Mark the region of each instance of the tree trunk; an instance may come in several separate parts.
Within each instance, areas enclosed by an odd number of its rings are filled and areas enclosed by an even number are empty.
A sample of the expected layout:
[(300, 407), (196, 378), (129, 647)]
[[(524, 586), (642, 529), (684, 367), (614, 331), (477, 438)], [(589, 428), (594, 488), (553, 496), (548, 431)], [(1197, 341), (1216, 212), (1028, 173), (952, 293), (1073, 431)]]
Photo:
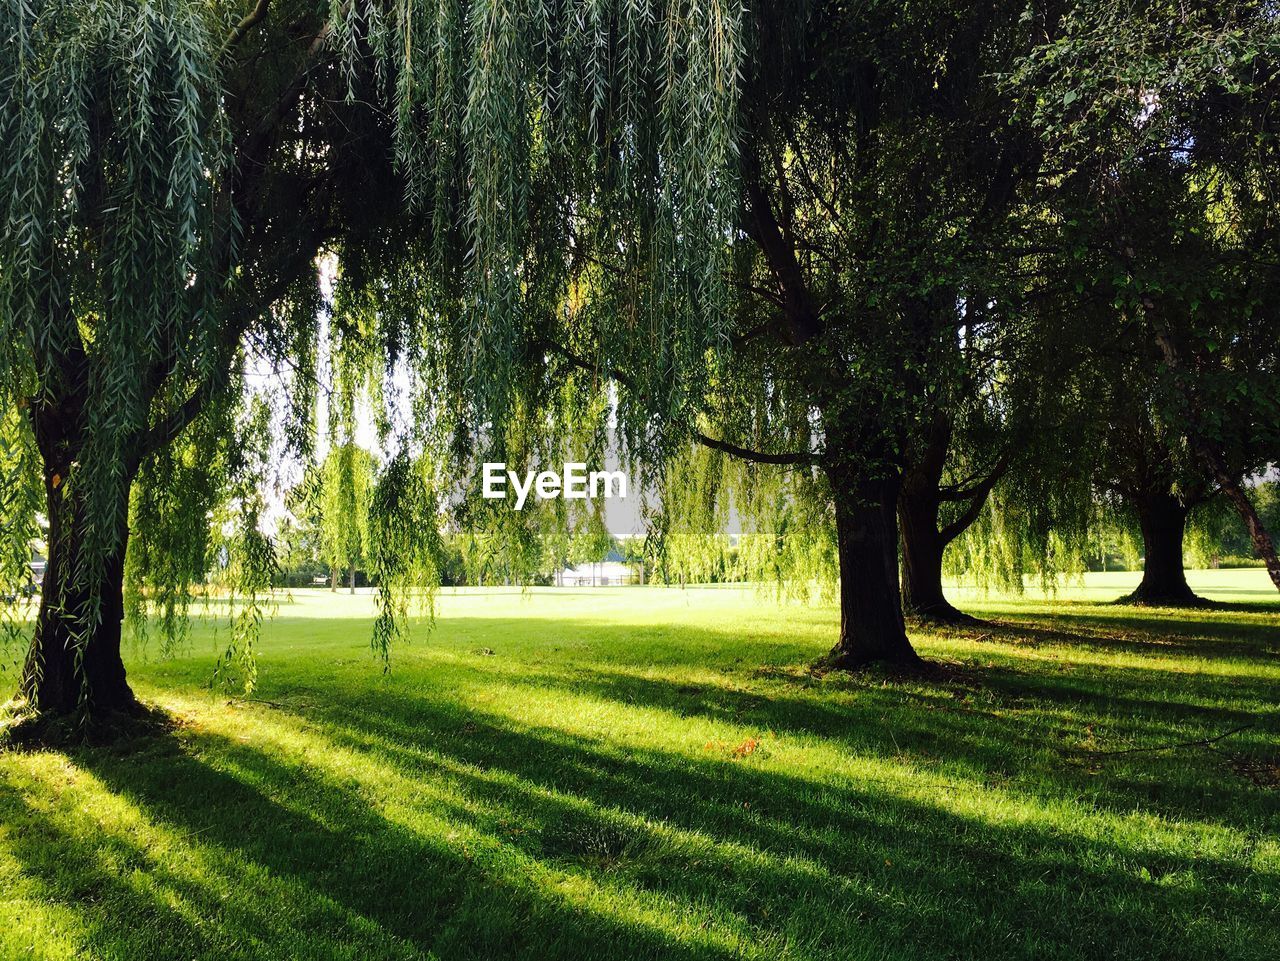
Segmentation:
[[(1197, 426), (1195, 398), (1183, 375), (1178, 350), (1167, 329), (1157, 329), (1156, 340), (1169, 368), (1175, 372), (1175, 380), (1185, 399), (1189, 414), (1186, 433), (1192, 447), (1211, 472), (1222, 490), (1239, 514), (1247, 529), (1254, 552), (1263, 561), (1269, 576), (1276, 588), (1280, 591), (1280, 560), (1274, 543), (1252, 503), (1237, 479), (1237, 473), (1230, 470), (1221, 448), (1202, 436)], [(1144, 306), (1154, 311), (1154, 304), (1149, 302)]]
[(331, 592), (336, 593), (339, 579), (339, 573), (336, 565), (331, 565), (330, 588)]
[(349, 593), (353, 595), (355, 594), (356, 580), (356, 568), (353, 562), (349, 568)]
[(899, 591), (897, 556), (897, 480), (855, 484), (840, 483), (835, 476), (831, 478), (835, 499), (840, 577), (841, 624), (839, 641), (827, 657), (828, 666), (839, 669), (853, 669), (877, 662), (916, 669), (922, 663), (906, 636)]
[(52, 471), (46, 485), (49, 527), (47, 564), (33, 640), (24, 665), (19, 694), (41, 714), (70, 715), (82, 707), (93, 716), (136, 708), (137, 703), (127, 681), (121, 654), (121, 632), (124, 613), (123, 582), (127, 531), (122, 531), (118, 548), (105, 561), (95, 586), (98, 602), (95, 611), (94, 592), (78, 573), (84, 560), (79, 553), (86, 542), (84, 516), (74, 497), (65, 497), (58, 485), (64, 476)]
[[(936, 410), (904, 474), (898, 497), (898, 517), (901, 529), (902, 562), (901, 577), (903, 613), (931, 620), (955, 623), (976, 624), (977, 620), (954, 607), (946, 598), (942, 582), (943, 558), (946, 547), (975, 521), (993, 485), (1004, 472), (1004, 460), (998, 461), (984, 480), (963, 491), (944, 493), (942, 479), (951, 445), (952, 423), (944, 411)], [(940, 524), (941, 508), (944, 498), (968, 503), (959, 516), (944, 528)]]
[(1145, 557), (1142, 579), (1137, 589), (1123, 600), (1129, 603), (1172, 606), (1194, 604), (1200, 600), (1191, 590), (1187, 583), (1183, 566), (1183, 541), (1188, 510), (1174, 495), (1159, 491), (1136, 500), (1134, 506), (1138, 513), (1143, 540)]
[(1224, 471), (1217, 471), (1217, 478), (1220, 486), (1244, 522), (1255, 554), (1262, 560), (1273, 584), (1280, 590), (1280, 559), (1277, 555), (1275, 544), (1248, 496), (1234, 478)]
[(927, 619), (959, 623), (974, 622), (974, 618), (954, 607), (946, 598), (942, 583), (943, 557), (947, 542), (939, 529), (939, 501), (927, 491), (918, 492), (905, 487), (898, 499), (898, 515), (901, 527), (902, 562), (901, 569), (903, 613)]

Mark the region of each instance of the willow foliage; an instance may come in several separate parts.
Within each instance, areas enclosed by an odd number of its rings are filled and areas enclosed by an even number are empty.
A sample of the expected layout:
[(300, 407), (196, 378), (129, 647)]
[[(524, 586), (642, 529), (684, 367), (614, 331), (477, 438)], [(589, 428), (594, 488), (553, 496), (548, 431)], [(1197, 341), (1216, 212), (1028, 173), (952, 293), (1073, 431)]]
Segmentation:
[(839, 579), (831, 492), (823, 475), (812, 468), (783, 468), (744, 461), (697, 444), (685, 446), (665, 460), (663, 473), (655, 486), (659, 494), (650, 522), (653, 531), (647, 553), (652, 554), (659, 580), (669, 583), (751, 582), (782, 597), (808, 601), (815, 595), (830, 598)]
[(0, 568), (0, 588), (6, 595), (0, 601), (0, 650), (4, 653), (2, 668), (16, 667), (20, 643), (25, 637), (27, 624), (34, 613), (34, 581), (30, 564), (34, 549), (43, 535), (37, 518), (43, 502), (43, 492), (38, 481), (40, 475), (39, 454), (16, 406), (9, 406), (0, 413)]
[[(437, 269), (400, 266), (371, 301), (361, 293), (382, 266), (370, 257), (343, 260), (334, 324), (350, 329), (360, 313), (374, 314), (388, 344), (383, 373), (399, 362), (415, 417), (402, 433), (444, 455), (460, 474), (475, 476), (483, 459), (501, 459), (517, 470), (561, 460), (597, 459), (617, 444), (652, 453), (659, 422), (687, 421), (701, 402), (700, 386), (717, 351), (725, 344), (733, 299), (724, 279), (737, 210), (736, 158), (739, 67), (744, 47), (744, 10), (722, 1), (481, 3), (344, 4), (333, 20), (335, 43), (354, 72), (365, 44), (378, 54), (380, 84), (394, 110), (395, 157), (411, 204), (427, 213), (432, 228), (419, 260)], [(531, 517), (472, 503), (464, 509), (471, 557), (483, 569), (496, 550), (505, 555), (503, 578), (527, 576), (548, 536)], [(550, 507), (557, 523), (585, 531), (592, 519), (577, 507)], [(611, 383), (615, 369), (634, 371), (620, 407)]]
[[(280, 455), (313, 459), (318, 396), (328, 396), (331, 440), (349, 442), (357, 410), (369, 407), (387, 462), (369, 497), (368, 546), (383, 598), (374, 644), (382, 651), (403, 629), (407, 598), (431, 577), (435, 505), (452, 496), (444, 465), (466, 470), (480, 449), (535, 456), (523, 435), (571, 436), (576, 414), (600, 410), (607, 379), (581, 370), (577, 379), (547, 364), (549, 339), (568, 347), (605, 345), (639, 374), (637, 409), (625, 432), (645, 435), (655, 414), (683, 411), (726, 332), (725, 259), (737, 195), (734, 176), (745, 10), (730, 0), (535, 0), (336, 0), (330, 5), (278, 0), (256, 21), (238, 4), (167, 0), (11, 0), (0, 11), (0, 389), (9, 497), (2, 505), (4, 594), (17, 596), (38, 506), (66, 505), (77, 545), (62, 584), (89, 594), (72, 614), (80, 652), (96, 631), (112, 564), (132, 537), (128, 574), (133, 620), (152, 612), (166, 637), (180, 641), (186, 604), (201, 584), (231, 579), (243, 599), (220, 670), (252, 683), (252, 641), (272, 567), (265, 473)], [(261, 424), (243, 386), (256, 370), (284, 381), (283, 409)], [(572, 287), (603, 250), (622, 262), (582, 303)], [(240, 455), (246, 424), (285, 436), (266, 459)], [(317, 257), (337, 258), (331, 312), (319, 294)]]
[[(88, 3), (52, 1), (6, 3), (0, 13), (0, 177), (0, 407), (24, 415), (5, 430), (18, 451), (39, 449), (41, 467), (28, 458), (12, 489), (27, 492), (4, 506), (5, 536), (14, 540), (30, 529), (38, 497), (77, 528), (67, 543), (75, 558), (57, 570), (85, 599), (70, 613), (78, 660), (101, 617), (103, 582), (126, 537), (132, 478), (150, 451), (143, 438), (159, 407), (173, 400), (156, 384), (159, 372), (170, 372), (173, 387), (208, 375), (222, 289), (206, 268), (216, 253), (213, 238), (232, 229), (214, 196), (226, 173), (227, 130), (223, 121), (216, 54), (221, 25), (208, 5), (176, 0)], [(4, 592), (14, 592), (18, 570), (4, 570)], [(143, 507), (139, 517), (160, 515)]]
[(354, 74), (366, 45), (376, 53), (379, 82), (393, 112), (395, 153), (409, 203), (430, 213), (431, 238), (424, 252), (431, 263), (457, 269), (417, 278), (413, 310), (448, 345), (449, 355), (424, 366), (437, 376), (423, 387), (439, 391), (441, 374), (465, 393), (475, 425), (502, 423), (527, 386), (524, 373), (543, 345), (548, 317), (577, 309), (568, 290), (585, 263), (620, 254), (619, 273), (591, 286), (601, 306), (590, 317), (592, 338), (631, 358), (646, 357), (641, 391), (653, 409), (677, 409), (724, 333), (730, 298), (723, 281), (728, 238), (736, 211), (737, 88), (744, 30), (741, 5), (723, 0), (597, 0), (588, 4), (564, 0), (382, 3), (335, 3), (332, 40)]
[(369, 529), (376, 464), (371, 454), (350, 441), (330, 451), (322, 465), (317, 515), (320, 519), (320, 546), (322, 559), (340, 575), (369, 556), (370, 536)]

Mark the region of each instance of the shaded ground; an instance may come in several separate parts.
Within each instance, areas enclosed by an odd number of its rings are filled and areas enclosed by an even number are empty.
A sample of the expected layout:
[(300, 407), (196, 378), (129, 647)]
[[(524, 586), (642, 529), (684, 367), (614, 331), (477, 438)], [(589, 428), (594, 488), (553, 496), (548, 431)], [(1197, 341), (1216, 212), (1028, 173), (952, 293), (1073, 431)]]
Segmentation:
[[(1280, 609), (1166, 612), (1076, 602), (984, 604), (985, 628), (917, 634), (920, 652), (944, 668), (932, 682), (811, 674), (806, 666), (831, 645), (837, 613), (828, 607), (780, 607), (739, 591), (473, 592), (445, 598), (435, 633), (397, 651), (394, 671), (384, 680), (367, 652), (369, 598), (301, 594), (267, 630), (259, 689), (251, 701), (207, 692), (213, 639), (198, 631), (189, 657), (133, 663), (136, 689), (179, 719), (173, 733), (117, 748), (0, 755), (0, 957), (9, 958), (859, 958), (1277, 958), (1280, 950)], [(1251, 726), (1211, 746), (1111, 754), (1210, 738), (1244, 724)]]

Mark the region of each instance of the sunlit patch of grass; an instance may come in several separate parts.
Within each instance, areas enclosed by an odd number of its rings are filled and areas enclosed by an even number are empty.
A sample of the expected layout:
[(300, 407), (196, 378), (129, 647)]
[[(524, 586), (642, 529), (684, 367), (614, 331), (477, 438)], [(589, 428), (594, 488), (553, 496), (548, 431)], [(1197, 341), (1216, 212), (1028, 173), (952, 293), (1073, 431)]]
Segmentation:
[[(777, 606), (749, 590), (446, 591), (435, 632), (399, 649), (385, 679), (368, 651), (369, 597), (298, 592), (263, 637), (262, 684), (252, 700), (208, 690), (212, 633), (199, 627), (186, 657), (132, 663), (136, 690), (175, 718), (173, 731), (118, 747), (0, 755), (0, 957), (149, 958), (1259, 958), (1280, 957), (1280, 797), (1261, 775), (1279, 762), (1280, 612), (1275, 607), (1179, 613), (1112, 607), (1089, 585), (1053, 602), (967, 597), (989, 624), (964, 630), (922, 629), (914, 640), (940, 670), (930, 678), (812, 673), (808, 666), (832, 644), (838, 614), (828, 606)], [(1208, 585), (1252, 599), (1254, 571), (1230, 579), (1215, 571)]]

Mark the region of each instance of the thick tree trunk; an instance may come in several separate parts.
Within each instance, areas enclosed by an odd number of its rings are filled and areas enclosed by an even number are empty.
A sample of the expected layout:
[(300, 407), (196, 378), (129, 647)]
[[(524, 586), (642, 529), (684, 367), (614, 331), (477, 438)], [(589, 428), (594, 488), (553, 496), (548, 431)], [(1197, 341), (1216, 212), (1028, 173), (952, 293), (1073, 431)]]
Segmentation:
[(902, 565), (902, 602), (904, 613), (922, 618), (952, 622), (971, 622), (975, 619), (956, 608), (946, 598), (942, 584), (943, 557), (947, 542), (939, 530), (939, 503), (936, 497), (915, 494), (904, 489), (898, 503), (898, 515), (901, 525)]
[(353, 562), (349, 568), (349, 593), (353, 595), (355, 594), (356, 582), (356, 568)]
[(832, 668), (851, 669), (878, 662), (913, 669), (922, 663), (907, 638), (902, 611), (897, 568), (897, 481), (883, 481), (856, 485), (840, 484), (834, 476), (832, 486), (835, 493), (840, 580), (841, 628), (839, 641), (826, 660)]
[(83, 513), (51, 480), (48, 486), (48, 559), (35, 631), (20, 681), (20, 695), (41, 714), (68, 715), (82, 708), (92, 716), (136, 708), (137, 703), (128, 684), (121, 654), (125, 542), (123, 534), (118, 548), (103, 564), (95, 586), (84, 583), (80, 553), (85, 540)]
[(978, 515), (995, 481), (1003, 472), (1003, 465), (994, 466), (987, 479), (951, 497), (968, 502), (958, 517), (944, 528), (940, 524), (941, 508), (944, 498), (942, 480), (951, 444), (952, 424), (945, 412), (937, 411), (928, 425), (928, 429), (904, 474), (898, 498), (898, 516), (901, 529), (902, 562), (901, 583), (903, 609), (906, 614), (931, 620), (974, 625), (977, 620), (954, 607), (946, 598), (942, 584), (943, 555), (948, 544), (971, 525)]
[(331, 592), (336, 592), (339, 578), (338, 568), (331, 565), (330, 588)]
[(1172, 606), (1198, 603), (1200, 599), (1193, 593), (1186, 581), (1183, 563), (1183, 542), (1188, 509), (1171, 493), (1156, 493), (1145, 496), (1133, 503), (1139, 516), (1145, 555), (1142, 581), (1137, 589), (1123, 600), (1129, 603)]

